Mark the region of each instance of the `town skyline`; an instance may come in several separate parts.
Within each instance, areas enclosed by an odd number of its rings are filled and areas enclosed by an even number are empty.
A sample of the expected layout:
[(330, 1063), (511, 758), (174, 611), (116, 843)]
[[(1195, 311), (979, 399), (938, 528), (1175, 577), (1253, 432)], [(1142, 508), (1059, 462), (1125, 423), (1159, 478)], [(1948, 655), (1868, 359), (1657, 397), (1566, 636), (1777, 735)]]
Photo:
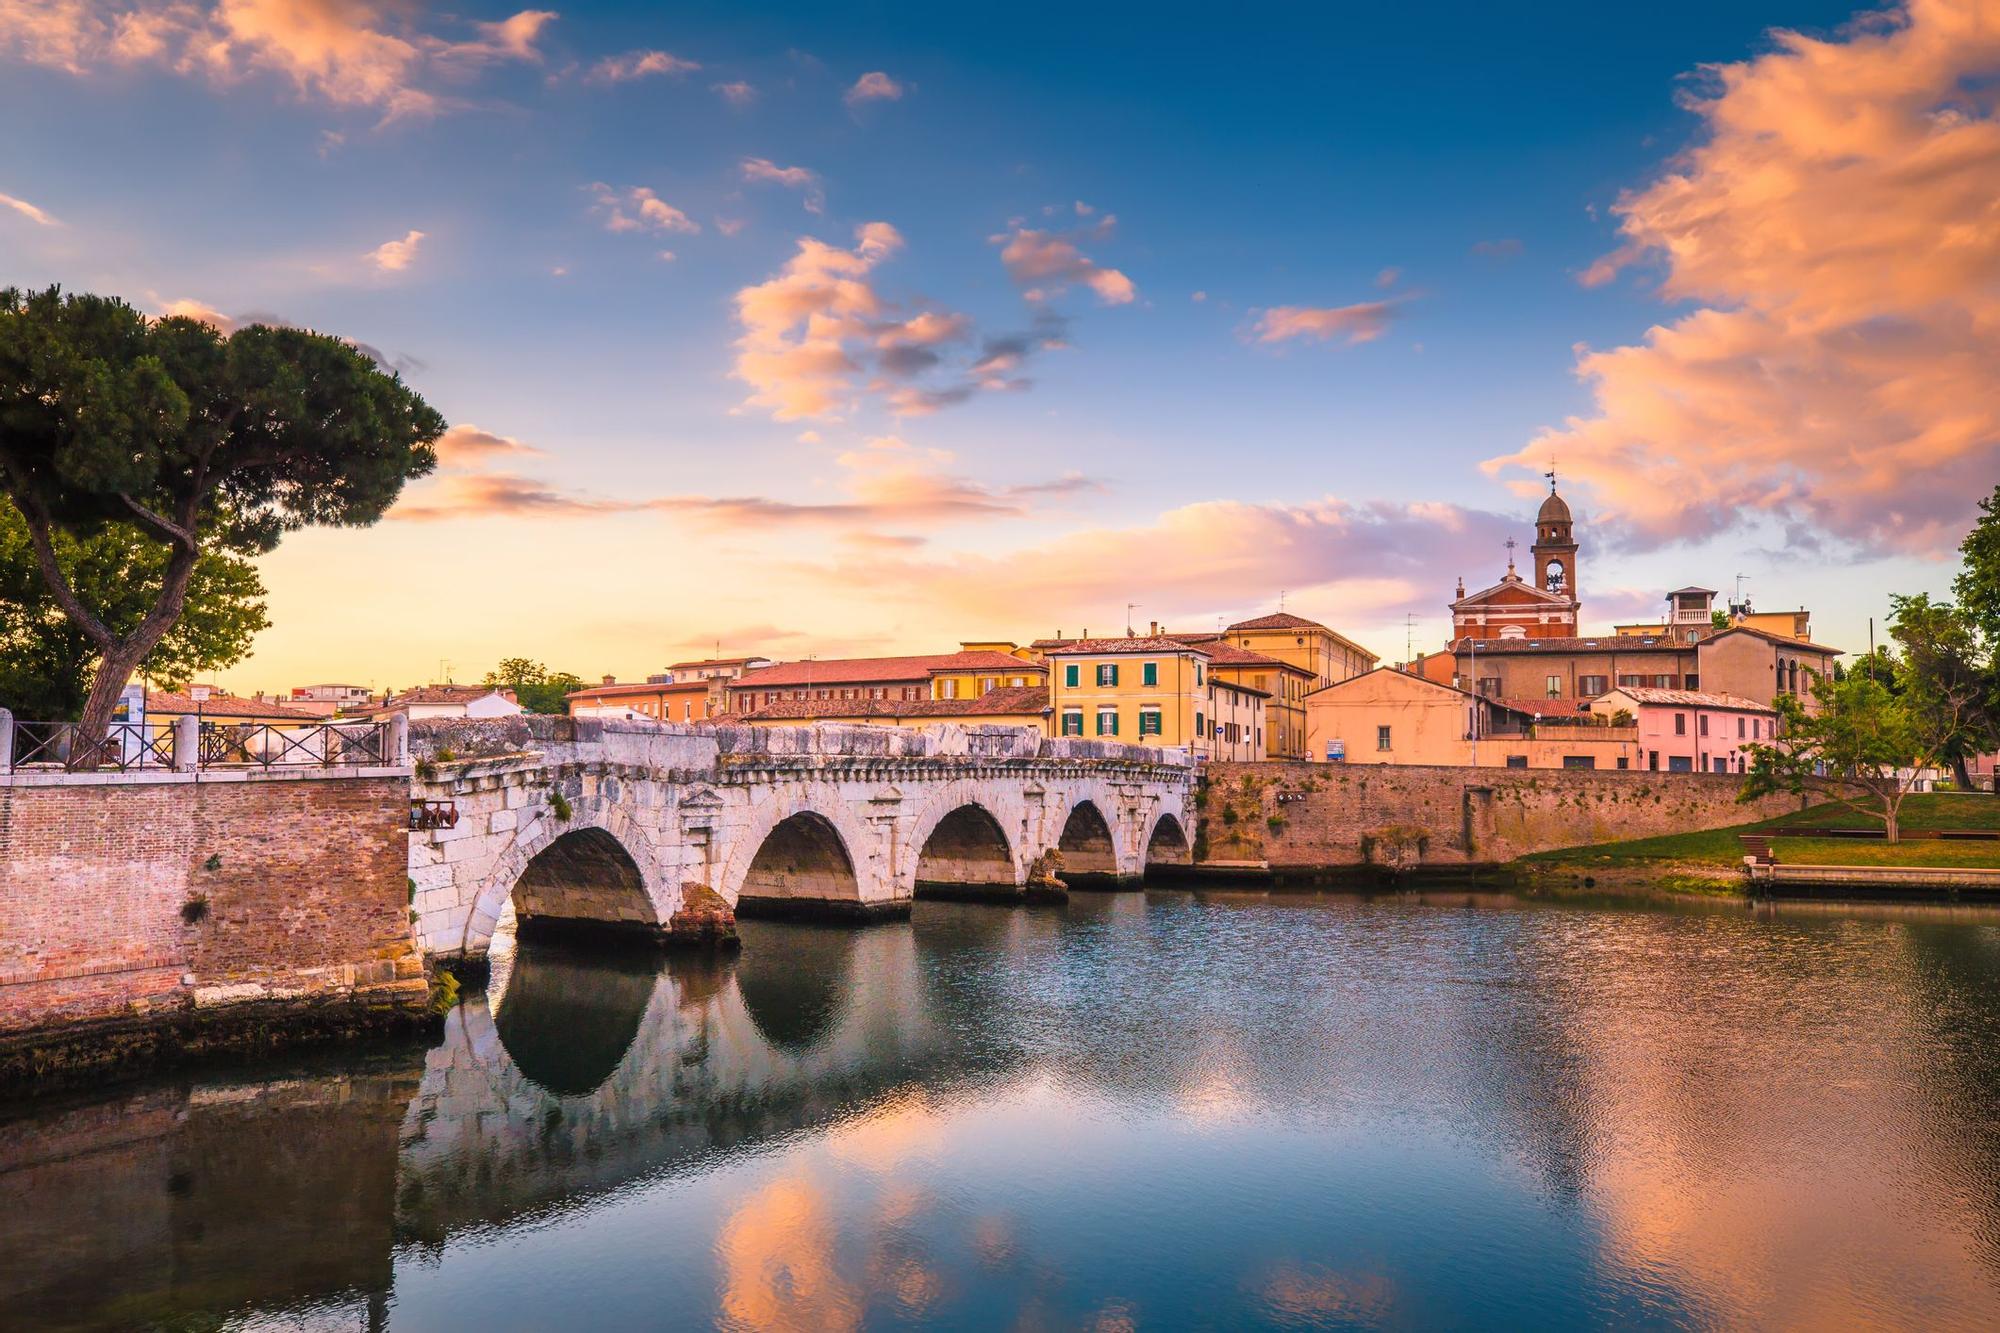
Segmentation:
[[(1990, 6), (1926, 0), (1859, 22), (1853, 5), (1693, 6), (1666, 32), (1582, 30), (1578, 12), (1458, 16), (1459, 42), (1407, 21), (1352, 15), (1206, 46), (1172, 23), (1138, 31), (1090, 14), (1059, 34), (977, 34), (942, 16), (649, 15), (617, 8), (436, 10), (351, 5), (0, 6), (0, 108), (35, 131), (0, 146), (0, 242), (8, 283), (120, 294), (148, 312), (292, 320), (360, 341), (447, 416), (438, 469), (371, 530), (302, 530), (262, 560), (273, 625), (220, 681), (242, 692), (338, 680), (380, 686), (479, 674), (508, 655), (626, 680), (719, 649), (784, 659), (940, 650), (957, 641), (1123, 629), (1127, 614), (1191, 633), (1286, 606), (1396, 659), (1449, 637), (1451, 587), (1496, 582), (1555, 465), (1587, 551), (1586, 630), (1654, 615), (1667, 591), (1695, 582), (1773, 610), (1810, 607), (1818, 640), (1858, 654), (1893, 590), (1944, 593), (2000, 439), (1986, 356), (2000, 241), (1978, 221), (1997, 192), (1988, 119), (1952, 111), (2000, 43)], [(1866, 71), (1878, 71), (1868, 117), (1840, 111)], [(1795, 184), (1781, 201), (1748, 188), (1764, 172)], [(385, 628), (385, 605), (424, 609)]]

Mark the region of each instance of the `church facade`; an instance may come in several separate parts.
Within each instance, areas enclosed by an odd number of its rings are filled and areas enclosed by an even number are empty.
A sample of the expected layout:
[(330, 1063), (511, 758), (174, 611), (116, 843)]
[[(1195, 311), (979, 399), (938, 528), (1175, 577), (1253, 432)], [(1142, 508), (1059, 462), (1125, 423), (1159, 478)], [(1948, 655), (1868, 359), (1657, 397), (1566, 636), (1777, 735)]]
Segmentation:
[(1536, 520), (1536, 537), (1531, 549), (1531, 580), (1521, 577), (1510, 554), (1515, 544), (1509, 540), (1510, 559), (1501, 582), (1468, 595), (1461, 577), (1452, 606), (1454, 648), (1467, 640), (1563, 639), (1576, 637), (1579, 631), (1578, 550), (1570, 508), (1555, 489), (1552, 478), (1550, 495), (1543, 501)]

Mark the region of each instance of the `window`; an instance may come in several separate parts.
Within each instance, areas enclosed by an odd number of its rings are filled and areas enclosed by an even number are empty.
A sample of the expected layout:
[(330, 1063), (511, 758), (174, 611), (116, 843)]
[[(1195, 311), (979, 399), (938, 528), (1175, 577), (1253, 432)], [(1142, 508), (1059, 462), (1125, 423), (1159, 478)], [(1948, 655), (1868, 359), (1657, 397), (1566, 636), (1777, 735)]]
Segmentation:
[(1628, 769), (1630, 764), (1629, 758), (1625, 756), (1619, 756), (1616, 761), (1616, 767), (1621, 770)]
[(1198, 738), (1205, 736), (1205, 721), (1204, 714), (1198, 711), (1195, 713), (1195, 721), (1194, 726), (1195, 734)]
[(1670, 674), (1657, 674), (1651, 677), (1651, 685), (1655, 688), (1674, 688), (1675, 677)]
[(1385, 725), (1377, 727), (1377, 751), (1389, 751), (1392, 747), (1392, 727)]
[(1158, 708), (1141, 708), (1139, 715), (1139, 732), (1141, 736), (1162, 734), (1162, 714)]
[(1617, 685), (1622, 688), (1627, 687), (1636, 687), (1642, 685), (1642, 677), (1637, 674), (1621, 674), (1616, 677)]
[(1705, 714), (1699, 714), (1697, 718), (1698, 726), (1698, 734), (1703, 737), (1707, 737), (1709, 733), (1709, 717)]
[(1101, 687), (1115, 687), (1118, 683), (1118, 666), (1114, 663), (1099, 663), (1096, 670), (1096, 684)]
[(1203, 664), (1198, 661), (1195, 664), (1195, 684), (1198, 688), (1204, 684), (1204, 669)]
[(1690, 690), (1694, 690), (1699, 688), (1699, 678), (1698, 674), (1690, 673), (1685, 676), (1683, 682), (1683, 687)]
[(1527, 757), (1523, 755), (1508, 755), (1505, 761), (1505, 766), (1509, 768), (1526, 769), (1527, 765)]
[(1562, 767), (1566, 769), (1595, 769), (1595, 756), (1583, 755), (1565, 755), (1562, 761)]
[(1118, 735), (1118, 713), (1114, 710), (1099, 710), (1096, 719), (1096, 730), (1098, 735)]
[(1158, 664), (1154, 662), (1144, 662), (1142, 666), (1141, 682), (1143, 686), (1158, 686)]
[(1722, 757), (1715, 757), (1713, 760), (1713, 771), (1716, 773), (1727, 773), (1728, 771), (1726, 760)]
[(1064, 685), (1069, 688), (1078, 688), (1080, 681), (1080, 666), (1075, 663), (1069, 663), (1064, 666)]
[(1585, 675), (1578, 678), (1578, 693), (1580, 697), (1593, 698), (1608, 692), (1608, 678), (1604, 675)]
[(958, 681), (953, 678), (946, 678), (940, 682), (940, 697), (946, 699), (954, 699), (958, 697)]
[(1084, 736), (1084, 720), (1082, 710), (1065, 710), (1062, 716), (1062, 727), (1061, 734), (1065, 736)]
[(1501, 692), (1501, 677), (1483, 677), (1478, 680), (1478, 694), (1489, 697), (1498, 697)]
[(1672, 772), (1693, 772), (1693, 763), (1690, 756), (1669, 756), (1668, 765), (1668, 770)]
[(1740, 716), (1736, 720), (1736, 730), (1738, 739), (1744, 739), (1746, 732), (1746, 720)]
[(998, 682), (997, 678), (980, 678), (981, 694), (988, 692), (997, 687)]
[(1686, 715), (1683, 713), (1674, 713), (1674, 730), (1676, 735), (1686, 735)]

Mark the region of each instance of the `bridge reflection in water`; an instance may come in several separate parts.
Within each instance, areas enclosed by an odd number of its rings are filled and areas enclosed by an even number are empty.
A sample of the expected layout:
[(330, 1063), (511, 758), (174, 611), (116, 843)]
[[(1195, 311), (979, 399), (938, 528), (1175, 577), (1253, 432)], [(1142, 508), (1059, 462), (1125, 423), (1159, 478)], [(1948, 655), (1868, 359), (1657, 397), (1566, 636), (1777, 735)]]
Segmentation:
[(1207, 1318), (1217, 1323), (1776, 1323), (1990, 1326), (2000, 1318), (2000, 985), (2000, 917), (1534, 907), (1463, 898), (1365, 901), (1219, 893), (1094, 895), (1023, 911), (923, 903), (909, 923), (869, 930), (754, 921), (739, 956), (607, 958), (529, 944), (455, 1011), (440, 1042), (156, 1081), (112, 1095), (0, 1113), (0, 1321), (35, 1327), (125, 1327), (158, 1323), (511, 1328), (694, 1325), (842, 1328), (897, 1318), (1052, 1325)]

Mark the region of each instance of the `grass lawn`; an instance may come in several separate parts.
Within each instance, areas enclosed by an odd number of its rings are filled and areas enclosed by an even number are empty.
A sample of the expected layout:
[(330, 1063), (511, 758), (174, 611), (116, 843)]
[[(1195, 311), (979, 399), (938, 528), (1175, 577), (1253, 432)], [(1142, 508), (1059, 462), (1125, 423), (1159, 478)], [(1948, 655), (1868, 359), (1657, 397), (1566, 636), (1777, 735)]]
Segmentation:
[[(1724, 828), (1544, 852), (1522, 858), (1525, 863), (1571, 866), (1625, 867), (1667, 862), (1735, 867), (1744, 855), (1737, 835), (1787, 826), (1880, 828), (1881, 819), (1831, 803), (1772, 819)], [(1977, 867), (2000, 867), (2000, 842), (1905, 841), (1896, 844), (1848, 839), (1775, 838), (1771, 846), (1779, 861), (1800, 864)], [(1906, 799), (1900, 820), (1904, 829), (2000, 829), (2000, 796), (1921, 794)]]

